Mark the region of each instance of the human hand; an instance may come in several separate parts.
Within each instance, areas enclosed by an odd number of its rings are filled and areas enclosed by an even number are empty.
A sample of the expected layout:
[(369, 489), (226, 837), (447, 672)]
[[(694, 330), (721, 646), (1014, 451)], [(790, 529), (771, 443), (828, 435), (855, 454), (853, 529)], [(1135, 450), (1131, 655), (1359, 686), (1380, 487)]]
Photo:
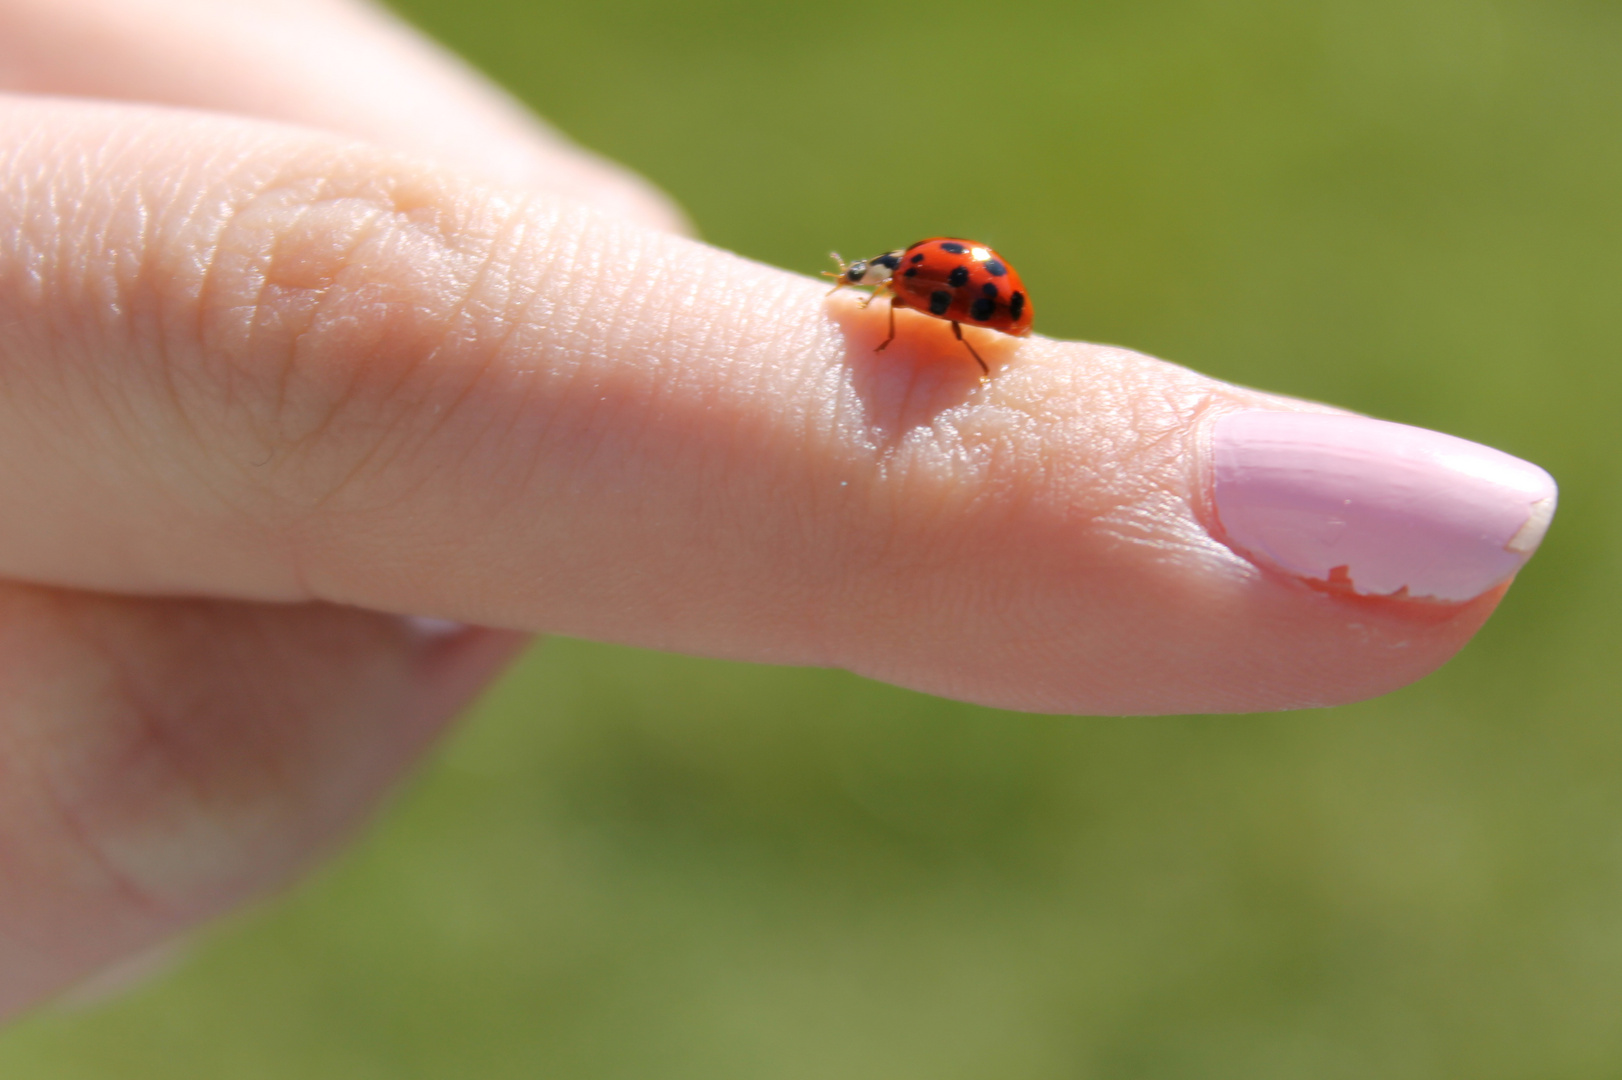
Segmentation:
[[(1126, 351), (1036, 339), (980, 341), (994, 376), (983, 389), (943, 324), (902, 313), (903, 335), (879, 357), (885, 317), (815, 283), (682, 239), (678, 217), (655, 192), (532, 125), (502, 97), (382, 16), (334, 2), (223, 6), (199, 0), (15, 0), (0, 12), (0, 87), (123, 102), (0, 98), (0, 486), (10, 525), (0, 540), (5, 783), (0, 795), (0, 1011), (9, 1011), (272, 886), (336, 841), (533, 629), (753, 660), (834, 665), (937, 693), (1021, 709), (1079, 712), (1231, 711), (1346, 702), (1396, 688), (1441, 664), (1486, 618), (1553, 508), (1541, 474), (1476, 450), (1329, 417), (1328, 410), (1222, 384)], [(1449, 602), (1354, 595), (1407, 587)], [(404, 613), (508, 629), (455, 630)]]

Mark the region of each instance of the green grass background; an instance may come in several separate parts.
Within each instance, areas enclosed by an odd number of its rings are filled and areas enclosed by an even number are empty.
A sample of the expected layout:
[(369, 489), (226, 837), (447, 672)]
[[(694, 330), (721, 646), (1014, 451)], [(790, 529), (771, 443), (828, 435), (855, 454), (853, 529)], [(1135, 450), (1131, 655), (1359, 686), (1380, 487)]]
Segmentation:
[(401, 9), (592, 147), (630, 163), (680, 198), (711, 242), (811, 273), (830, 248), (864, 254), (939, 232), (987, 239), (1022, 269), (1045, 333), (1128, 344), (1212, 373), (1478, 439), (1541, 462), (1561, 480), (1563, 507), (1546, 544), (1482, 635), (1443, 671), (1384, 700), (1288, 716), (1146, 719), (1031, 718), (939, 701), (833, 672), (742, 667), (558, 640), (536, 651), (481, 707), (359, 845), (294, 893), (209, 934), (169, 973), (111, 1005), (40, 1012), (0, 1038), (0, 1076), (32, 1079), (745, 1078), (752, 1080), (1612, 1078), (1622, 1074), (1622, 581), (1617, 552), (1622, 242), (1622, 5), (1606, 0), (1174, 0), (895, 4), (737, 0), (405, 0)]

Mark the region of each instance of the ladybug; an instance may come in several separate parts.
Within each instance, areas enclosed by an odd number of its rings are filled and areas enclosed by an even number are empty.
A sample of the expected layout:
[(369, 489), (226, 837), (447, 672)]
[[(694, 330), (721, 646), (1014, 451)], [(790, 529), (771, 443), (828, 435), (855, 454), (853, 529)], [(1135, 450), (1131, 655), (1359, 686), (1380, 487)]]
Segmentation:
[(986, 375), (990, 368), (961, 333), (961, 323), (997, 330), (1015, 336), (1026, 336), (1031, 330), (1032, 309), (1018, 274), (992, 249), (974, 241), (940, 237), (920, 241), (903, 250), (893, 250), (875, 257), (846, 264), (837, 253), (831, 253), (840, 270), (823, 274), (837, 281), (832, 292), (847, 286), (875, 286), (875, 291), (862, 302), (863, 307), (882, 296), (890, 296), (889, 336), (874, 351), (883, 351), (895, 338), (895, 308), (899, 305), (951, 322), (955, 336), (964, 344)]

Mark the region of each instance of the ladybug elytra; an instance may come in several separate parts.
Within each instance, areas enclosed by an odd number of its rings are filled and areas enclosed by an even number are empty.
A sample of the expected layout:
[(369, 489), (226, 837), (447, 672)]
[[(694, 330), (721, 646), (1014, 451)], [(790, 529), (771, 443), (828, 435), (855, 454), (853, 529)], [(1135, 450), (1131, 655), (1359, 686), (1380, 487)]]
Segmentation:
[(990, 374), (986, 363), (961, 333), (961, 323), (978, 326), (1021, 337), (1031, 332), (1032, 309), (1019, 277), (1010, 265), (986, 245), (963, 239), (940, 237), (920, 241), (903, 250), (893, 250), (875, 257), (846, 264), (837, 253), (832, 254), (840, 270), (824, 274), (835, 279), (834, 290), (848, 286), (873, 286), (876, 290), (862, 302), (863, 308), (882, 295), (891, 297), (889, 335), (874, 351), (883, 351), (895, 338), (894, 310), (897, 304), (952, 323), (955, 336), (964, 344), (984, 372)]

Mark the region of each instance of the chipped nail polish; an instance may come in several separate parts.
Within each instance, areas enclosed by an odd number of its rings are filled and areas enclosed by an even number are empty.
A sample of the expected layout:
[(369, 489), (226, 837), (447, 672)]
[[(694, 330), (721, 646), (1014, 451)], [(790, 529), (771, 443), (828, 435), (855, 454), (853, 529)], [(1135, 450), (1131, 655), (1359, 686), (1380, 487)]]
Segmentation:
[(1556, 483), (1543, 469), (1501, 451), (1439, 432), (1359, 416), (1255, 410), (1221, 416), (1211, 434), (1213, 503), (1224, 541), (1251, 560), (1335, 588), (1369, 596), (1399, 596), (1457, 602), (1471, 599), (1513, 576), (1537, 548), (1553, 516), (1557, 499)]

